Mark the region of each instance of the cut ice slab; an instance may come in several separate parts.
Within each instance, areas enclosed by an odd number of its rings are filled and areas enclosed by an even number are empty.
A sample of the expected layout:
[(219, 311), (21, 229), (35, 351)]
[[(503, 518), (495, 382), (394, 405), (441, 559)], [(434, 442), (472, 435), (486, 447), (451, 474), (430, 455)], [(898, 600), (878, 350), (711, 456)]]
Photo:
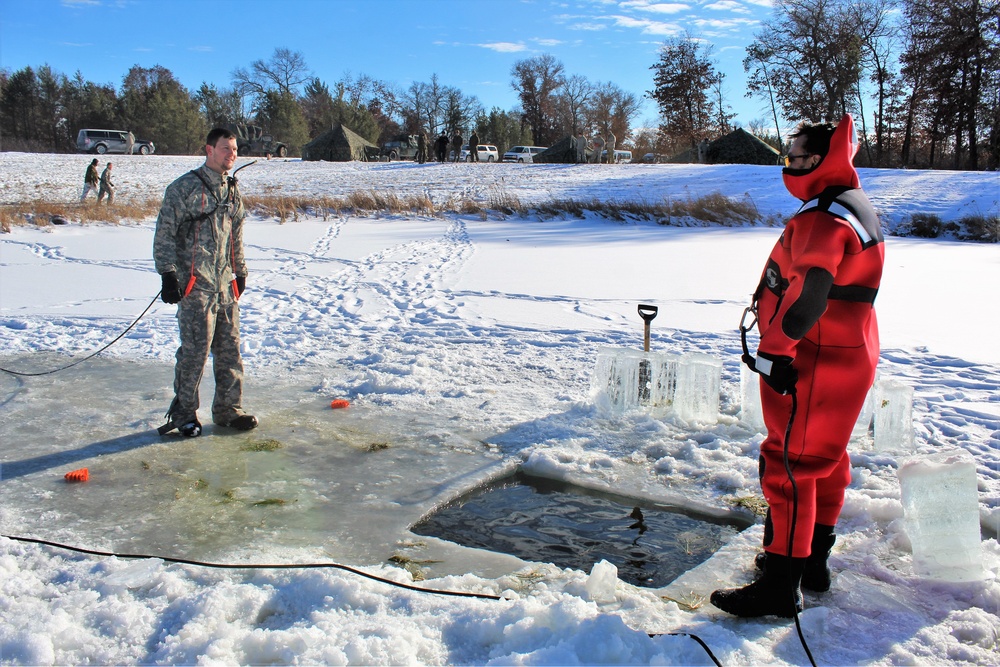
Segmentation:
[(901, 488), (901, 498), (905, 515), (905, 528), (912, 547), (915, 574), (931, 578), (955, 582), (979, 580), (983, 578), (982, 553), (976, 463), (968, 451), (956, 450), (914, 456), (902, 463), (898, 471)]
[[(246, 434), (206, 424), (204, 436), (192, 439), (154, 433), (171, 398), (172, 369), (167, 365), (96, 359), (53, 376), (0, 379), (0, 516), (4, 534), (37, 537), (100, 550), (219, 561), (257, 561), (298, 553), (360, 565), (382, 563), (393, 555), (399, 542), (413, 537), (406, 529), (435, 506), (509, 470), (501, 455), (446, 416), (374, 408), (357, 401), (347, 410), (330, 410), (330, 397), (304, 387), (306, 379), (246, 378), (246, 403), (260, 419), (261, 427)], [(55, 367), (67, 359), (36, 354), (2, 361), (7, 368)], [(91, 475), (88, 484), (66, 484), (63, 473), (86, 465)], [(201, 395), (211, 397), (213, 386), (208, 377)], [(479, 571), (465, 562), (454, 571)]]
[(598, 351), (595, 369), (590, 383), (598, 407), (608, 414), (621, 415), (631, 410), (642, 408), (662, 416), (671, 407), (675, 394), (677, 372), (681, 357), (677, 355), (624, 348), (602, 347)]
[(912, 387), (894, 380), (880, 380), (874, 384), (874, 445), (876, 451), (887, 452), (908, 452), (913, 450), (913, 428), (912, 411), (914, 392)]
[(713, 423), (718, 420), (722, 362), (710, 355), (695, 353), (681, 355), (633, 350), (628, 348), (599, 348), (591, 386), (595, 402), (599, 409), (608, 414), (618, 416), (632, 410), (642, 409), (657, 417), (662, 417), (669, 413), (683, 420)]

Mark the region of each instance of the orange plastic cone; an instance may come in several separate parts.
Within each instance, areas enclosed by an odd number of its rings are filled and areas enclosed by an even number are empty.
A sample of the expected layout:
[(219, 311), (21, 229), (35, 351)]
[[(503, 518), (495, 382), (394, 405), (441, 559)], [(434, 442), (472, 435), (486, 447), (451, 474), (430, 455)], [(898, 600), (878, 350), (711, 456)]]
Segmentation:
[(66, 473), (64, 477), (67, 482), (85, 482), (89, 480), (89, 472), (88, 468), (83, 468)]
[(334, 409), (340, 409), (349, 407), (350, 404), (348, 400), (344, 399), (336, 399), (331, 402), (330, 407)]

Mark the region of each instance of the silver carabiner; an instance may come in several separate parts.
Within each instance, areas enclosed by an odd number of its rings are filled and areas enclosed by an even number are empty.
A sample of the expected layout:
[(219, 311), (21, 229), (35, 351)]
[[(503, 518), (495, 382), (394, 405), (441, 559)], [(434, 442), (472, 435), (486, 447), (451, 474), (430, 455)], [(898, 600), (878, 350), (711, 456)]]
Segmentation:
[[(739, 325), (740, 331), (744, 333), (753, 329), (758, 322), (756, 303), (754, 303), (745, 308)], [(752, 320), (748, 325), (747, 322), (748, 316), (752, 316)]]

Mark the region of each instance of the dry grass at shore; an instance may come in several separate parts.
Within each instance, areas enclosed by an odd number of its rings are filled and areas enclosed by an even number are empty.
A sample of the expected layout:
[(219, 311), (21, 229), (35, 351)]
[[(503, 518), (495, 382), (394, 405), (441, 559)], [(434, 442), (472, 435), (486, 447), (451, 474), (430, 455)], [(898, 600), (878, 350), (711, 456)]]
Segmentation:
[[(484, 220), (492, 213), (501, 217), (539, 215), (544, 218), (561, 217), (582, 217), (589, 213), (619, 221), (645, 219), (668, 225), (717, 224), (725, 225), (770, 224), (747, 198), (733, 198), (717, 193), (694, 199), (655, 202), (591, 199), (587, 200), (559, 199), (532, 205), (522, 203), (518, 197), (501, 189), (495, 189), (489, 193), (485, 202), (471, 199), (452, 199), (436, 204), (426, 195), (401, 196), (395, 193), (370, 190), (355, 191), (344, 197), (288, 197), (273, 195), (244, 197), (245, 206), (255, 215), (275, 219), (282, 223), (297, 221), (306, 217), (326, 219), (332, 216), (408, 215), (435, 216), (450, 213), (481, 216)], [(151, 199), (143, 202), (133, 201), (111, 205), (97, 204), (92, 200), (71, 204), (42, 201), (0, 207), (0, 229), (8, 233), (14, 225), (37, 225), (100, 222), (120, 223), (156, 217), (160, 201)]]
[[(274, 219), (283, 224), (307, 218), (325, 219), (344, 216), (413, 215), (432, 217), (446, 214), (475, 215), (484, 220), (492, 215), (499, 218), (536, 216), (545, 219), (594, 215), (621, 222), (647, 220), (668, 226), (731, 226), (754, 225), (777, 226), (784, 223), (778, 216), (763, 216), (749, 196), (731, 197), (717, 192), (695, 198), (666, 199), (656, 202), (607, 199), (554, 199), (543, 203), (525, 204), (517, 195), (495, 187), (488, 193), (485, 201), (467, 198), (453, 198), (436, 204), (426, 195), (401, 196), (393, 192), (359, 190), (342, 197), (288, 197), (276, 195), (248, 196), (243, 199), (248, 210), (257, 216)], [(107, 222), (118, 224), (156, 218), (160, 204), (159, 199), (98, 204), (92, 198), (84, 203), (62, 203), (39, 200), (28, 203), (0, 206), (0, 232), (9, 232), (16, 225), (46, 226), (56, 224)], [(1000, 222), (997, 217), (971, 216), (947, 224), (936, 217), (915, 215), (910, 223), (895, 231), (896, 235), (934, 237), (948, 234), (962, 240), (993, 242), (1000, 240)]]

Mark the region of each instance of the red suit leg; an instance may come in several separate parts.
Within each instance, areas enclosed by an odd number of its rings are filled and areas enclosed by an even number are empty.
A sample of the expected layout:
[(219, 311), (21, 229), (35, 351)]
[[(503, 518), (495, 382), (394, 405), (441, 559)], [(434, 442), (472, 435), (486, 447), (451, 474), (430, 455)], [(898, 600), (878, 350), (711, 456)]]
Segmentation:
[[(847, 444), (874, 376), (874, 360), (868, 348), (819, 347), (806, 340), (801, 340), (795, 362), (799, 377), (796, 387), (797, 408), (789, 438), (788, 459), (797, 489), (797, 511), (793, 517), (793, 488), (783, 462), (784, 439), (792, 408), (792, 396), (778, 394), (761, 381), (761, 399), (768, 435), (761, 447), (761, 487), (769, 505), (774, 539), (764, 546), (768, 552), (800, 558), (809, 556), (814, 523), (834, 525), (842, 507), (845, 490), (850, 481), (850, 465)], [(795, 526), (792, 554), (788, 554), (788, 541), (793, 521)]]

